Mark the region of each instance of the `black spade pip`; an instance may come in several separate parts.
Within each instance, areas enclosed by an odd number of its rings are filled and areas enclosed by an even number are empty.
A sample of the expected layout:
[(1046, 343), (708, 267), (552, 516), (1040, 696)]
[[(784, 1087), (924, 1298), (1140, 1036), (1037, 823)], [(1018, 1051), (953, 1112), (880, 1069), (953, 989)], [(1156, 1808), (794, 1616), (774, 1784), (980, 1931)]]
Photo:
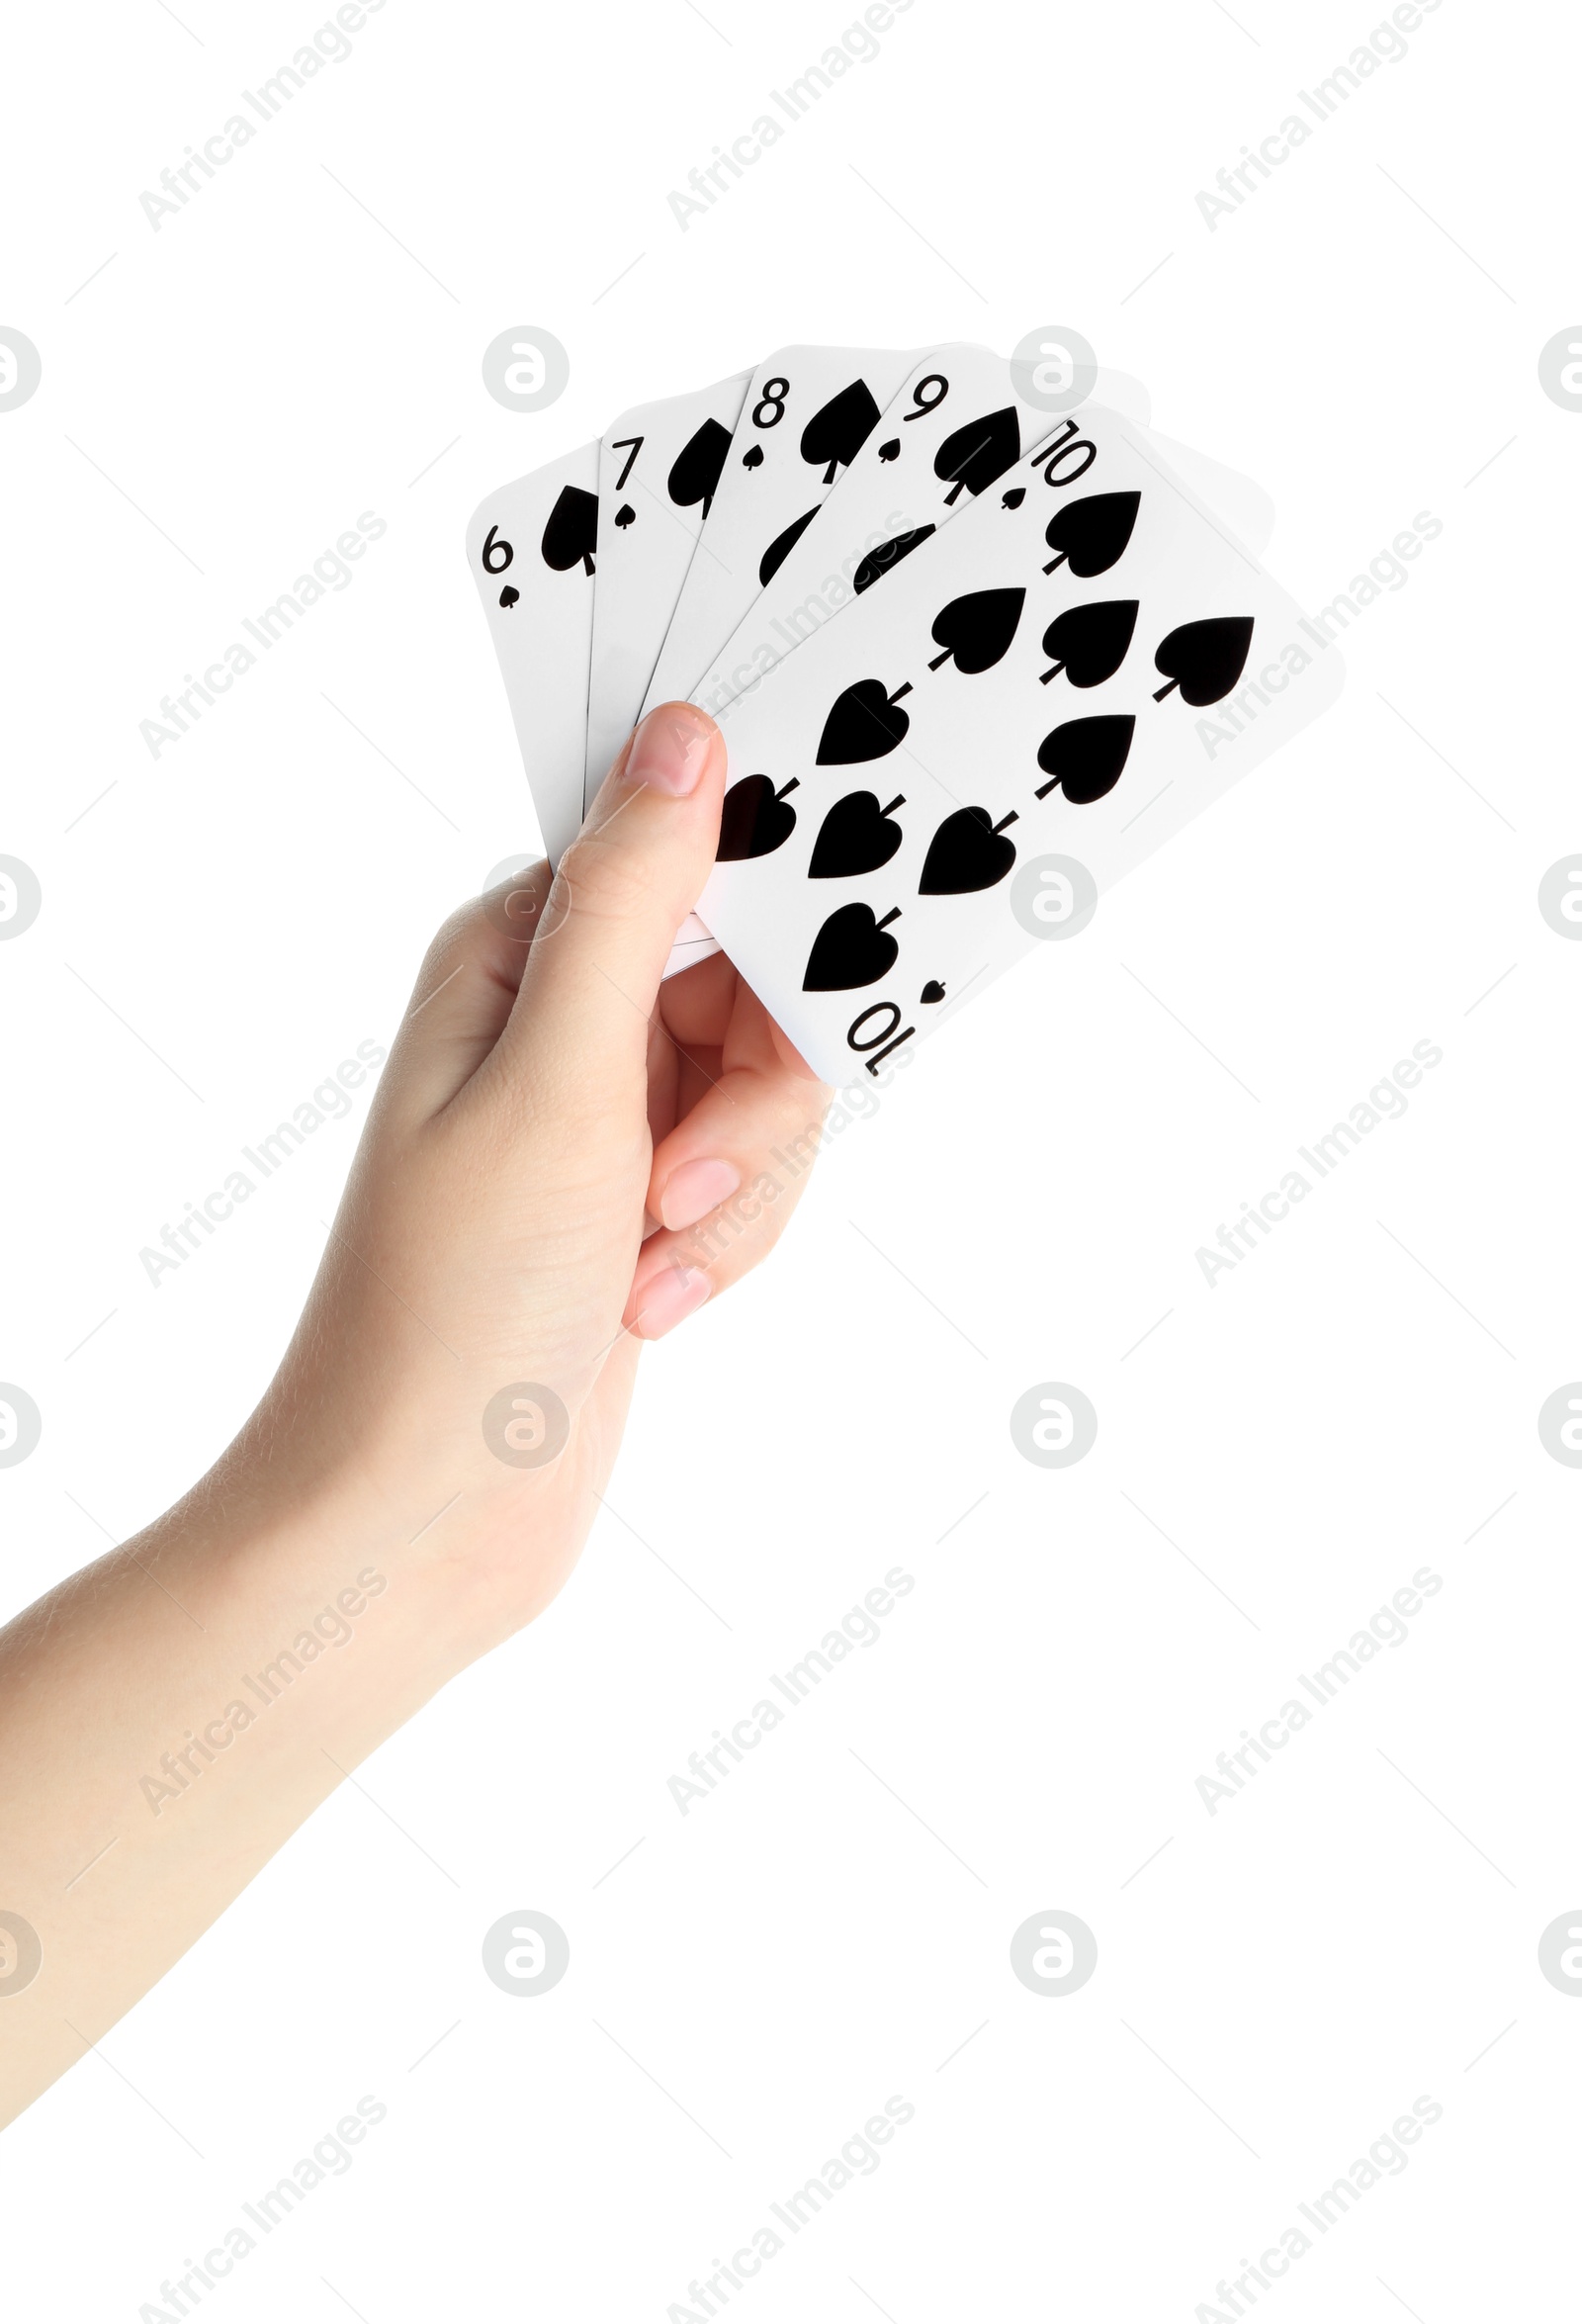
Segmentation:
[(912, 691), (910, 680), (888, 696), (882, 679), (868, 678), (854, 682), (836, 697), (826, 719), (815, 760), (819, 765), (859, 763), (885, 757), (900, 746), (910, 728), (910, 717), (899, 705), (903, 697)]
[(811, 465), (825, 468), (825, 485), (834, 484), (838, 467), (849, 465), (879, 418), (879, 408), (865, 382), (858, 378), (829, 401), (809, 421), (799, 442), (802, 459)]
[(937, 828), (930, 843), (920, 881), (920, 894), (944, 895), (974, 893), (995, 885), (1009, 873), (1016, 858), (1015, 845), (1001, 836), (1009, 824), (1018, 820), (1014, 810), (993, 825), (988, 808), (970, 805), (947, 816)]
[(822, 926), (811, 948), (802, 989), (811, 992), (842, 991), (871, 984), (886, 975), (898, 956), (899, 942), (887, 933), (889, 924), (900, 917), (900, 907), (893, 908), (880, 920), (866, 904), (854, 903), (839, 907)]
[(570, 484), (564, 488), (552, 509), (542, 536), (541, 551), (544, 561), (553, 571), (567, 572), (581, 561), (588, 576), (594, 575), (594, 552), (596, 545), (598, 504), (596, 495)]
[(952, 484), (945, 505), (952, 505), (963, 490), (976, 496), (1016, 461), (1020, 450), (1019, 420), (1015, 408), (1009, 406), (970, 421), (954, 431), (941, 444), (934, 458), (934, 473), (940, 481)]
[(954, 657), (957, 669), (965, 674), (978, 674), (995, 666), (1008, 650), (1015, 634), (1025, 597), (1023, 587), (978, 590), (951, 600), (935, 617), (931, 630), (932, 641), (944, 650), (927, 665), (932, 671)]
[(1099, 715), (1064, 722), (1043, 739), (1037, 754), (1037, 765), (1050, 779), (1036, 789), (1035, 796), (1041, 800), (1057, 788), (1074, 805), (1090, 804), (1106, 795), (1117, 782), (1127, 760), (1135, 727), (1135, 718), (1130, 715)]
[(796, 823), (796, 811), (784, 803), (789, 793), (800, 786), (795, 777), (776, 793), (771, 776), (754, 772), (732, 785), (724, 799), (716, 860), (733, 861), (755, 858), (774, 852), (791, 835)]
[(1244, 669), (1254, 629), (1253, 617), (1216, 617), (1179, 626), (1163, 640), (1155, 655), (1156, 667), (1168, 683), (1154, 693), (1158, 702), (1179, 685), (1183, 701), (1197, 708), (1219, 700), (1236, 685)]
[(824, 819), (809, 861), (809, 878), (832, 878), (855, 876), (878, 869), (890, 861), (901, 845), (904, 835), (901, 826), (890, 820), (906, 799), (900, 794), (882, 808), (875, 792), (859, 789), (836, 802)]
[(765, 550), (760, 561), (758, 572), (760, 587), (766, 586), (819, 510), (817, 503), (785, 529)]
[(711, 417), (704, 420), (678, 455), (669, 472), (666, 487), (671, 501), (682, 508), (702, 503), (702, 517), (707, 518), (731, 443), (731, 433), (717, 420)]
[(1140, 503), (1139, 492), (1092, 494), (1063, 506), (1051, 520), (1045, 532), (1046, 545), (1057, 554), (1043, 569), (1047, 577), (1064, 561), (1072, 575), (1085, 580), (1103, 574), (1116, 564), (1130, 542)]
[(1073, 686), (1086, 689), (1108, 679), (1119, 668), (1130, 646), (1139, 606), (1136, 600), (1102, 600), (1068, 608), (1049, 625), (1042, 638), (1042, 651), (1052, 658), (1052, 667), (1040, 674), (1040, 682), (1047, 684), (1063, 670)]
[(930, 524), (901, 533), (882, 543), (862, 559), (855, 572), (852, 584), (854, 593), (862, 593), (935, 531), (935, 526)]

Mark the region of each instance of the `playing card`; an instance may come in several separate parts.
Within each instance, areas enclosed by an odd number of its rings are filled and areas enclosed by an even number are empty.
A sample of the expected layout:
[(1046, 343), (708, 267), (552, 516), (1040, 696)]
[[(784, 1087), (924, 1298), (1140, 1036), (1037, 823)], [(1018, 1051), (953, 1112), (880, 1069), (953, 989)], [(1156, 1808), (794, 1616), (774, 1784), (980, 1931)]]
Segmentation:
[(1266, 551), (1274, 525), (1274, 502), (1265, 489), (1254, 480), (1174, 439), (1150, 430), (1139, 433), (1163, 466), (1171, 470), (1255, 559)]
[(496, 651), (546, 852), (554, 864), (581, 826), (589, 662), (593, 626), (599, 445), (594, 441), (498, 490), (483, 501), (469, 521), (466, 546)]
[(698, 910), (744, 975), (822, 1076), (837, 1084), (925, 1033), (1069, 915), (1074, 899), (1105, 889), (1326, 706), (1340, 689), (1340, 663), (1247, 551), (1124, 420), (1094, 405), (1064, 419), (934, 537), (721, 711), (731, 767), (719, 855)]
[[(837, 612), (872, 587), (1056, 426), (1056, 417), (1018, 393), (1010, 361), (986, 347), (965, 343), (931, 350), (920, 360), (818, 511), (690, 694), (713, 714)], [(1166, 455), (1184, 481), (1245, 540), (1248, 525), (1261, 535), (1247, 544), (1257, 553), (1265, 545), (1272, 505), (1253, 483), (1178, 445)], [(1121, 375), (1100, 373), (1093, 401), (1135, 421), (1146, 421), (1147, 398), (1140, 386)]]
[(750, 376), (746, 371), (703, 390), (628, 409), (606, 432), (599, 450), (599, 559), (594, 604), (583, 796), (584, 810), (636, 721), (713, 498)]
[(788, 553), (840, 474), (849, 465), (917, 359), (913, 352), (793, 345), (779, 350), (756, 369), (749, 383), (717, 491), (642, 706), (687, 697), (715, 655)]
[[(594, 442), (492, 493), (476, 510), (468, 526), (468, 553), (490, 627), (547, 857), (556, 865), (583, 820), (589, 677), (595, 607), (594, 571), (599, 551), (597, 486), (600, 445)], [(678, 933), (663, 974), (672, 975), (720, 948), (701, 922), (691, 915)]]

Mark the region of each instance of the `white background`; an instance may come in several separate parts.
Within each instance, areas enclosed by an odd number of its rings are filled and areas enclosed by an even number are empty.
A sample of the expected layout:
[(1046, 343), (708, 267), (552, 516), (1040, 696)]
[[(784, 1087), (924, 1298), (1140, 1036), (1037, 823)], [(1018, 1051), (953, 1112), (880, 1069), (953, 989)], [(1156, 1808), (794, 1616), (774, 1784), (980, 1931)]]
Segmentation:
[[(1194, 198), (1367, 38), (1383, 11), (1182, 0), (1080, 13), (924, 0), (685, 233), (666, 199), (853, 21), (825, 6), (389, 7), (158, 233), (137, 201), (324, 21), (302, 6), (104, 1), (12, 20), (4, 313), (43, 352), (41, 391), (0, 420), (6, 689), (1, 848), (36, 868), (44, 910), (0, 956), (9, 1096), (0, 1366), (44, 1410), (40, 1450), (0, 1476), (8, 1610), (154, 1515), (216, 1456), (269, 1376), (312, 1273), (361, 1116), (331, 1125), (157, 1290), (137, 1254), (365, 1038), (388, 1040), (432, 926), (535, 832), (461, 536), (483, 491), (589, 438), (622, 406), (712, 380), (795, 339), (908, 346), (1072, 323), (1151, 391), (1157, 425), (1263, 482), (1279, 509), (1269, 564), (1309, 608), (1329, 602), (1422, 509), (1444, 533), (1351, 630), (1342, 704), (931, 1045), (823, 1164), (783, 1260), (650, 1355), (611, 1502), (562, 1602), (385, 1746), (133, 2014), (13, 2129), (4, 2147), (6, 2302), (17, 2314), (128, 2319), (368, 2091), (389, 2119), (204, 2305), (231, 2318), (659, 2317), (896, 2092), (916, 2118), (732, 2304), (758, 2318), (1188, 2317), (1424, 2093), (1444, 2118), (1263, 2300), (1288, 2319), (1549, 2315), (1571, 2273), (1582, 2009), (1538, 1975), (1538, 1933), (1582, 1901), (1576, 1819), (1577, 1474), (1542, 1451), (1538, 1406), (1582, 1370), (1576, 1323), (1577, 947), (1538, 917), (1539, 875), (1582, 843), (1576, 795), (1574, 549), (1582, 421), (1540, 392), (1538, 350), (1575, 320), (1575, 22), (1558, 8), (1450, 1), (1213, 232)], [(814, 1699), (684, 1820), (665, 1782), (896, 1564), (917, 1586)], [(334, 594), (155, 763), (137, 727), (366, 509), (389, 529)], [(1445, 1051), (1411, 1102), (1213, 1289), (1192, 1256), (1421, 1039)], [(1213, 1818), (1193, 1784), (1425, 1564), (1445, 1586), (1315, 1724)], [(545, 1998), (507, 1998), (481, 1971), (483, 1931), (520, 1907), (565, 1925), (572, 1966)], [(1100, 1415), (1096, 1450), (1062, 1472), (1017, 1457), (1010, 1406), (1042, 1380), (1080, 1384)], [(1051, 1907), (1093, 1926), (1099, 1970), (1073, 1997), (1035, 1997), (1009, 1970), (1011, 1930)], [(522, 322), (565, 340), (571, 387), (533, 417), (486, 397), (482, 349)]]

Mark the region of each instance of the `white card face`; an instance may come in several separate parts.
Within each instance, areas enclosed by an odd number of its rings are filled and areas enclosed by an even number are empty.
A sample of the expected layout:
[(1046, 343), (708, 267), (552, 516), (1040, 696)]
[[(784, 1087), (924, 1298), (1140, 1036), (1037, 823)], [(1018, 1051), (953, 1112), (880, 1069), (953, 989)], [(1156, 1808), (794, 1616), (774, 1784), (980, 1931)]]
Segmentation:
[(644, 710), (664, 699), (686, 699), (791, 546), (863, 443), (917, 359), (915, 352), (793, 345), (779, 350), (758, 367), (750, 380), (717, 492), (643, 703)]
[(546, 852), (555, 864), (581, 825), (589, 664), (593, 627), (599, 445), (594, 441), (493, 492), (475, 510), (467, 529), (467, 551), (495, 647)]
[(1155, 454), (1256, 558), (1265, 553), (1274, 529), (1275, 510), (1272, 496), (1255, 480), (1168, 437), (1150, 432), (1147, 439)]
[[(589, 676), (594, 623), (598, 509), (596, 491), (600, 445), (594, 442), (489, 495), (473, 514), (467, 533), (468, 552), (497, 654), (547, 857), (554, 865), (575, 837), (583, 820)], [(668, 978), (720, 948), (695, 915), (682, 924), (663, 972)]]
[[(920, 360), (848, 468), (691, 694), (716, 717), (726, 703), (840, 610), (863, 595), (1060, 423), (1058, 417), (1018, 394), (1009, 361), (986, 347), (965, 343), (933, 350)], [(1168, 456), (1189, 487), (1242, 532), (1235, 515), (1253, 518), (1272, 505), (1252, 482), (1175, 446)], [(1146, 417), (1147, 398), (1136, 382), (1100, 371), (1093, 400), (1134, 421)]]
[(632, 408), (607, 429), (599, 450), (599, 555), (594, 606), (583, 795), (584, 810), (637, 720), (727, 456), (750, 374), (743, 372), (702, 391)]
[(1092, 404), (1066, 419), (935, 536), (721, 712), (731, 764), (720, 855), (698, 910), (747, 980), (823, 1078), (838, 1084), (929, 1030), (1155, 849), (1332, 701), (1342, 681), (1339, 660), (1222, 523), (1168, 471), (1145, 434)]

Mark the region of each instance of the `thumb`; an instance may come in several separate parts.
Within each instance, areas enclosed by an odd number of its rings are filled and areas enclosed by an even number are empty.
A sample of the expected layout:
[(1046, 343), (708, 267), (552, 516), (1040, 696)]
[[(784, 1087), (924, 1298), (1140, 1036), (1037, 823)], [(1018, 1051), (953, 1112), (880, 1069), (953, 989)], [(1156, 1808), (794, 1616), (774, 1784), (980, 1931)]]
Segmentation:
[(563, 856), (529, 958), (503, 1045), (509, 1050), (551, 1043), (562, 1059), (644, 1065), (652, 1016), (670, 945), (705, 885), (717, 846), (727, 754), (719, 729), (705, 711), (673, 701), (657, 707), (643, 720), (605, 780), (578, 837)]

